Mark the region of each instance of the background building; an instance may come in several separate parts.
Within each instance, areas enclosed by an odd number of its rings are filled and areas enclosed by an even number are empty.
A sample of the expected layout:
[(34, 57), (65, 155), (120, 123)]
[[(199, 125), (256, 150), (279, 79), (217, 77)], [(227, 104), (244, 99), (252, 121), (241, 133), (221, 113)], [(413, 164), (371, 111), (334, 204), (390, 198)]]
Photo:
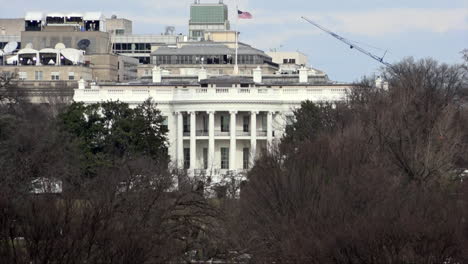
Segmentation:
[(189, 34), (189, 38), (193, 40), (203, 40), (205, 35), (205, 31), (221, 31), (230, 30), (230, 24), (228, 18), (228, 7), (221, 0), (218, 4), (212, 3), (207, 3), (201, 4), (199, 0), (190, 6)]
[(119, 36), (126, 35), (132, 35), (133, 28), (132, 25), (132, 21), (124, 18), (119, 18), (115, 15), (112, 15), (110, 19), (106, 19), (106, 31), (113, 35)]
[(272, 59), (272, 61), (278, 64), (280, 68), (280, 72), (285, 73), (297, 73), (301, 67), (307, 66), (308, 64), (308, 60), (306, 55), (300, 52), (287, 52), (271, 51), (265, 53), (270, 56)]

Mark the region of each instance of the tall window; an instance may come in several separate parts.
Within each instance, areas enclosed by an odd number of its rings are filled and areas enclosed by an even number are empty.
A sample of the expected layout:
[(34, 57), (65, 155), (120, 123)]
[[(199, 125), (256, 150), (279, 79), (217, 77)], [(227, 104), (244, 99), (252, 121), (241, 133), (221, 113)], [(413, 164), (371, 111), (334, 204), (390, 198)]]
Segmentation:
[(206, 115), (203, 115), (202, 117), (203, 127), (203, 131), (206, 132), (208, 131), (208, 119)]
[(35, 71), (35, 80), (43, 80), (43, 72), (41, 71)]
[(221, 132), (229, 132), (229, 116), (223, 115), (221, 115)]
[(248, 148), (243, 148), (243, 169), (248, 169), (249, 167), (250, 151), (250, 149)]
[(189, 169), (190, 167), (190, 149), (188, 148), (184, 148), (184, 169)]
[(188, 115), (184, 115), (183, 118), (183, 132), (186, 133), (190, 132), (190, 120)]
[(168, 131), (168, 118), (167, 116), (163, 116), (163, 120), (161, 124), (161, 131), (166, 132)]
[(208, 150), (207, 148), (203, 148), (203, 167), (204, 169), (208, 169)]
[(243, 132), (249, 132), (249, 126), (250, 120), (249, 118), (251, 117), (247, 116), (244, 116), (243, 119)]
[(229, 167), (229, 148), (221, 148), (221, 169), (228, 169)]

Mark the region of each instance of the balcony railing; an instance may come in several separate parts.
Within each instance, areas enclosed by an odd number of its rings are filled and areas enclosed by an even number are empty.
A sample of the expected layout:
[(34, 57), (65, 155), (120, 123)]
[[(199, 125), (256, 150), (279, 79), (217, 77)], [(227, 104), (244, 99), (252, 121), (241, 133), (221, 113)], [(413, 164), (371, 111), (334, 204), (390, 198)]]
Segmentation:
[[(286, 101), (299, 103), (305, 100), (318, 101), (338, 101), (344, 99), (347, 91), (351, 88), (349, 85), (338, 85), (328, 85), (320, 86), (276, 88), (255, 87), (245, 88), (246, 87), (219, 88), (194, 87), (180, 88), (164, 87), (152, 88), (117, 86), (94, 86), (90, 89), (98, 90), (99, 95), (91, 98), (83, 90), (75, 89), (75, 101), (81, 101), (85, 102), (99, 100), (101, 101), (114, 100), (115, 90), (119, 90), (119, 93), (123, 93), (125, 100), (136, 102), (142, 102), (151, 96), (156, 102), (168, 102), (174, 101), (178, 102), (199, 100), (207, 102), (232, 101), (248, 100), (254, 102), (282, 102)], [(137, 88), (138, 93), (131, 92)]]
[(215, 130), (214, 133), (215, 136), (229, 136), (230, 134), (230, 132), (228, 131)]
[(251, 133), (249, 132), (251, 131), (237, 130), (236, 132), (236, 136), (250, 136)]
[[(207, 130), (197, 130), (196, 132), (196, 136), (199, 137), (208, 137), (209, 135), (209, 131)], [(230, 136), (230, 132), (229, 131), (225, 131), (215, 130), (214, 132), (214, 136)], [(236, 132), (236, 136), (240, 137), (243, 136), (251, 136), (251, 132), (249, 131), (237, 130)], [(256, 135), (260, 137), (266, 137), (267, 135), (267, 131), (265, 130), (257, 130), (257, 131)], [(184, 131), (183, 134), (184, 137), (188, 137), (190, 136), (190, 132)]]

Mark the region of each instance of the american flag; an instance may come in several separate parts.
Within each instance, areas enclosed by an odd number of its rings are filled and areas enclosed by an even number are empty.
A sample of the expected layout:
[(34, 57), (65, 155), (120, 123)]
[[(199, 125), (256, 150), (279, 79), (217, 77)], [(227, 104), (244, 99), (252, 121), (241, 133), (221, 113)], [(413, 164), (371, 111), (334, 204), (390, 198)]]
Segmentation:
[(252, 19), (252, 15), (248, 12), (245, 12), (238, 10), (238, 18), (241, 19)]

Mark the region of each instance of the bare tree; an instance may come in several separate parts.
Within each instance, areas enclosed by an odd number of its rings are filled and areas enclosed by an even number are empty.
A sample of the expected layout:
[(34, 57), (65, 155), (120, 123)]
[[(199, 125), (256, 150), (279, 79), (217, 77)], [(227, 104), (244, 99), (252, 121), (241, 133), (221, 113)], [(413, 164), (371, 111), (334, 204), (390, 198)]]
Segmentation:
[[(462, 123), (466, 111), (459, 100), (464, 84), (459, 66), (440, 65), (432, 60), (415, 61), (408, 59), (387, 70), (383, 75), (389, 83), (389, 91), (376, 88), (365, 83), (349, 96), (349, 100), (343, 107), (329, 108), (316, 108), (312, 112), (306, 109), (296, 112), (297, 120), (312, 121), (306, 125), (296, 124), (297, 129), (290, 131), (298, 141), (284, 141), (280, 149), (264, 155), (248, 175), (248, 182), (241, 195), (241, 209), (239, 216), (242, 233), (241, 244), (245, 251), (251, 253), (257, 263), (265, 263), (273, 261), (295, 263), (426, 263), (463, 262), (463, 231), (466, 225), (463, 219), (464, 206), (455, 194), (462, 191), (459, 180), (460, 170), (460, 160), (467, 156), (465, 139), (467, 132)], [(294, 131), (301, 131), (301, 136), (294, 135)], [(316, 107), (305, 103), (304, 107)]]

